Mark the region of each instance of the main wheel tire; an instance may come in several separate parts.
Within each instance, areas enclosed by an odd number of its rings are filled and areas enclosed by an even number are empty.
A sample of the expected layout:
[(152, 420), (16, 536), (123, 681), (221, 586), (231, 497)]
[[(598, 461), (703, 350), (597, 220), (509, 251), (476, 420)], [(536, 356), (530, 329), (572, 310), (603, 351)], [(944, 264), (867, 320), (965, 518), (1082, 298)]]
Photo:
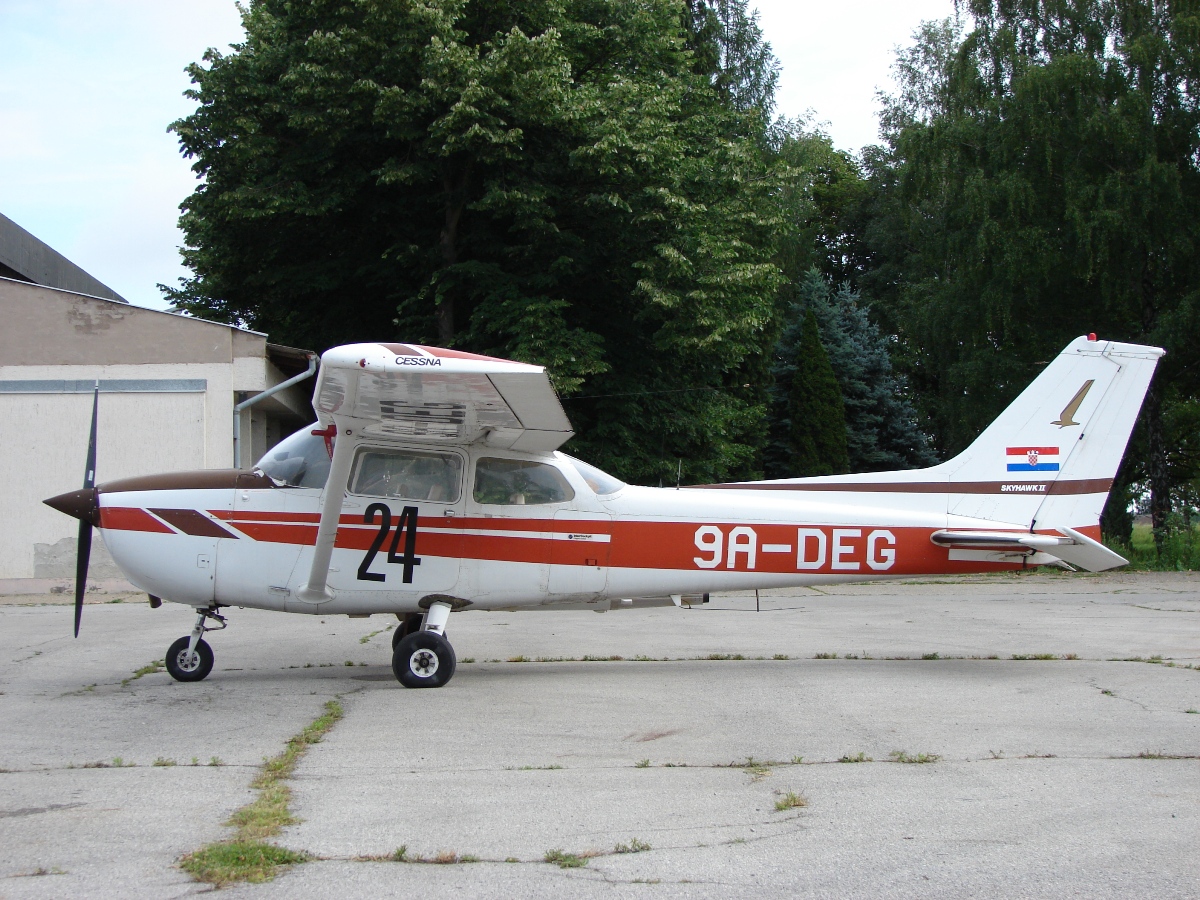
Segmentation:
[(444, 636), (432, 631), (418, 631), (403, 638), (397, 645), (393, 655), (393, 672), (400, 683), (409, 688), (427, 688), (444, 686), (453, 676), (456, 666), (456, 657), (452, 646)]
[(197, 642), (195, 654), (190, 660), (186, 659), (191, 636), (185, 636), (172, 643), (165, 656), (165, 665), (170, 675), (176, 680), (182, 682), (195, 682), (203, 680), (212, 670), (214, 662), (214, 653), (203, 639)]
[(420, 630), (424, 616), (420, 613), (408, 613), (401, 618), (399, 623), (392, 636), (392, 647), (394, 652), (400, 640)]

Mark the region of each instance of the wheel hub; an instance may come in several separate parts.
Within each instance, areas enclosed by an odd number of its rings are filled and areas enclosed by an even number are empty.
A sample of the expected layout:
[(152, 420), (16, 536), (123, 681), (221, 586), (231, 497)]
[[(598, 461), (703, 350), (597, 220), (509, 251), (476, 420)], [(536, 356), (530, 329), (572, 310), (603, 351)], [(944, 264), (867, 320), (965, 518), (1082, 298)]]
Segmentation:
[(432, 677), (437, 672), (439, 665), (437, 654), (431, 650), (422, 648), (414, 652), (410, 657), (409, 664), (411, 672), (419, 677), (426, 678)]
[(190, 652), (186, 647), (177, 654), (177, 665), (180, 670), (189, 673), (195, 671), (199, 666), (201, 661), (200, 654), (194, 650)]

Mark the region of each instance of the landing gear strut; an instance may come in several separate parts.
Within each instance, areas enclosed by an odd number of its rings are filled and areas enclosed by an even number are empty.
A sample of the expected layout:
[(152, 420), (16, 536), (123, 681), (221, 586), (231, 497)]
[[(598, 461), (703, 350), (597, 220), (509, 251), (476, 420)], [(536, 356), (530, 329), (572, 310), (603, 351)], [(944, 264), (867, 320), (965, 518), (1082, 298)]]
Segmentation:
[[(205, 632), (224, 629), (227, 625), (226, 619), (214, 610), (198, 607), (196, 623), (190, 635), (181, 638), (171, 644), (165, 658), (165, 664), (168, 672), (175, 680), (183, 682), (195, 682), (203, 680), (211, 671), (214, 663), (214, 655), (210, 647), (201, 637)], [(206, 619), (216, 620), (220, 625), (206, 625)]]
[[(453, 675), (456, 667), (456, 658), (453, 648), (444, 636), (445, 626), (451, 610), (450, 604), (437, 602), (431, 605), (421, 624), (420, 630), (405, 634), (395, 641), (392, 666), (395, 676), (404, 686), (412, 688), (440, 687), (446, 685)], [(398, 632), (405, 631), (404, 626)]]

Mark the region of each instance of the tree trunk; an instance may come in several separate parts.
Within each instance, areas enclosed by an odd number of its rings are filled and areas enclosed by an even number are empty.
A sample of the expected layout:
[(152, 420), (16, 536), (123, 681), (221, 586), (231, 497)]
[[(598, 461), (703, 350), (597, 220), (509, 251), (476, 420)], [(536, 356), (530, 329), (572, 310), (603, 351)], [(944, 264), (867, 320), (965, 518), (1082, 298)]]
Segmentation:
[[(457, 240), (459, 224), (466, 205), (466, 189), (470, 171), (469, 161), (457, 173), (449, 162), (443, 170), (443, 182), (445, 194), (444, 224), (439, 237), (439, 245), (443, 269), (451, 267), (458, 262)], [(455, 336), (455, 288), (452, 284), (439, 291), (440, 296), (437, 306), (437, 317), (439, 341), (443, 346), (449, 346)]]
[(1163, 431), (1161, 378), (1156, 375), (1147, 394), (1145, 402), (1146, 430), (1148, 450), (1148, 471), (1151, 493), (1150, 507), (1156, 551), (1161, 556), (1167, 531), (1167, 520), (1171, 507), (1169, 473), (1167, 463), (1167, 451)]

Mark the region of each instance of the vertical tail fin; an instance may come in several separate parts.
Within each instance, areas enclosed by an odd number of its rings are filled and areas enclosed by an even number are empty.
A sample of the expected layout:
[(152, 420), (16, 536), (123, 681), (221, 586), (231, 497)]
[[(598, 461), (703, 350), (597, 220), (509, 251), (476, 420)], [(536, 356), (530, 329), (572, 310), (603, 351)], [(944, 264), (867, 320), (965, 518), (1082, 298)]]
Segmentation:
[[(937, 468), (949, 476), (949, 515), (988, 519), (1035, 528), (1072, 528), (1098, 540), (1099, 517), (1127, 444), (1162, 348), (1097, 340), (1090, 336), (1076, 339), (1062, 351), (998, 418), (960, 455)], [(1000, 491), (972, 492), (972, 485), (1000, 481)]]

